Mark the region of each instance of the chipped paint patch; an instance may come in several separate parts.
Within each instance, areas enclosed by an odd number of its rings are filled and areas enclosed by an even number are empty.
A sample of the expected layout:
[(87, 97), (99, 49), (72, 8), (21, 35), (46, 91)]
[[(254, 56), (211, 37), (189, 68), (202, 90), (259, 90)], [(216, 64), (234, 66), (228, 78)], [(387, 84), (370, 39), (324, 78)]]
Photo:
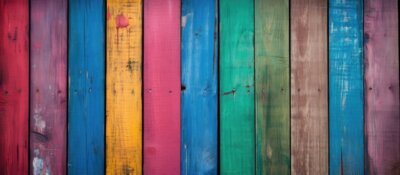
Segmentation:
[(187, 18), (192, 16), (192, 13), (188, 13), (187, 15), (182, 16), (181, 22), (181, 26), (184, 27), (185, 27), (187, 22)]
[(39, 156), (39, 150), (37, 149), (34, 150), (35, 157), (34, 157), (32, 162), (33, 170), (33, 174), (36, 175), (40, 175), (43, 169), (43, 160), (37, 156)]

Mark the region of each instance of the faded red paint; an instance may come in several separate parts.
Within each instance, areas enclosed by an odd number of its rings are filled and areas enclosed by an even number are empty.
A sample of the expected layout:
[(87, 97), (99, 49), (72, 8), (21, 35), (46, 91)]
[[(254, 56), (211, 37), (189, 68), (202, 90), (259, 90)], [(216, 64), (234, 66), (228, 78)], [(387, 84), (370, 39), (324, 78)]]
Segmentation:
[(120, 15), (116, 16), (116, 24), (117, 28), (124, 28), (130, 25), (129, 24), (129, 23), (127, 18), (123, 15)]
[(28, 0), (0, 0), (0, 173), (5, 175), (10, 174), (28, 174), (28, 105), (29, 91), (28, 86), (29, 78), (29, 50), (28, 46), (29, 40), (28, 34), (29, 14)]
[(367, 151), (366, 160), (366, 174), (400, 174), (400, 113), (399, 76), (398, 23), (398, 0), (365, 0), (364, 30), (365, 42), (365, 95), (366, 99), (365, 104), (365, 127)]
[(171, 175), (180, 174), (180, 76), (180, 4), (180, 0), (146, 0), (144, 3), (144, 175), (154, 175), (158, 174)]
[(66, 174), (66, 140), (67, 98), (66, 94), (67, 88), (67, 0), (46, 0), (44, 1), (31, 1), (31, 43), (35, 43), (31, 47), (31, 60), (30, 64), (31, 68), (30, 107), (30, 154), (31, 158), (29, 163), (31, 174), (48, 174), (61, 175)]

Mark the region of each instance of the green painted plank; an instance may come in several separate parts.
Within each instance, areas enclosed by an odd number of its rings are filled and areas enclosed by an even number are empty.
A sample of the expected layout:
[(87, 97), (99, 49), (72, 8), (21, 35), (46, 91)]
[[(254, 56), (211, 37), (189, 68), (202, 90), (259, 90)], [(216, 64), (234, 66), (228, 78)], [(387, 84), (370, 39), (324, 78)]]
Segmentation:
[(254, 106), (254, 7), (253, 1), (243, 0), (220, 0), (220, 95), (220, 174), (240, 175), (255, 174), (255, 149)]
[(290, 174), (290, 100), (289, 73), (289, 0), (255, 0), (255, 84), (256, 130), (256, 174)]

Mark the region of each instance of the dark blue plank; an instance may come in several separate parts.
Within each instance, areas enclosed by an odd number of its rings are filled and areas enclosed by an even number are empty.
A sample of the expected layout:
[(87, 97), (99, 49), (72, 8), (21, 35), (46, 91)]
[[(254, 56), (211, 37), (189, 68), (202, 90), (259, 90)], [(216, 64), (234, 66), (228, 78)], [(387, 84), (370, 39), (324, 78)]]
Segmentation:
[(104, 0), (69, 0), (69, 69), (68, 73), (69, 77), (69, 97), (68, 112), (69, 116), (68, 121), (68, 174), (94, 174), (99, 175), (104, 174), (104, 117), (105, 115), (104, 111), (105, 101), (104, 97), (105, 75), (105, 56), (104, 52), (105, 46), (105, 5)]
[(329, 3), (329, 95), (330, 99), (329, 103), (330, 149), (330, 174), (334, 175), (339, 174), (364, 174), (364, 163), (363, 106), (363, 11), (363, 0), (330, 0)]
[(217, 69), (217, 65), (216, 14), (216, 2), (213, 0), (182, 0), (182, 64), (182, 98), (181, 151), (181, 170), (182, 174), (217, 174)]

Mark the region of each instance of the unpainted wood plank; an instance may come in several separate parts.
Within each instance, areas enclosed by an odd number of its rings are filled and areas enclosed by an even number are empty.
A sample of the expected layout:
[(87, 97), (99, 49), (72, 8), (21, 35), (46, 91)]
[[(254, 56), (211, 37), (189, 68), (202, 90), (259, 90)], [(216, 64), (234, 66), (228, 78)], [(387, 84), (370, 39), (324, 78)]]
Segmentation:
[(109, 0), (107, 3), (107, 38), (106, 79), (106, 174), (130, 174), (141, 175), (142, 173), (142, 80), (142, 5), (142, 0)]
[(30, 158), (31, 174), (56, 174), (61, 175), (66, 173), (67, 166), (66, 162), (67, 142), (67, 45), (67, 0), (35, 0), (30, 2), (31, 7), (30, 24), (30, 67), (31, 71), (30, 80)]
[(29, 97), (29, 44), (29, 0), (0, 0), (0, 174), (28, 174), (28, 121), (29, 105), (28, 101)]
[(180, 104), (180, 86), (180, 22), (181, 0), (146, 0), (144, 3), (144, 97), (144, 174), (149, 175), (160, 174), (171, 175), (180, 174)]
[(256, 121), (256, 174), (290, 174), (290, 113), (289, 58), (289, 0), (256, 0), (255, 3), (255, 95)]
[(363, 108), (364, 102), (363, 69), (363, 0), (330, 0), (329, 4), (329, 97), (329, 168), (330, 174), (364, 174), (364, 115)]
[(105, 136), (104, 132), (105, 124), (105, 47), (105, 13), (106, 9), (104, 0), (69, 0), (69, 25), (68, 62), (69, 66), (68, 71), (69, 82), (68, 119), (68, 174), (74, 175), (79, 174), (93, 174), (100, 175), (104, 174), (104, 154)]
[(312, 174), (319, 175), (328, 174), (328, 69), (328, 54), (327, 56), (328, 46), (327, 21), (328, 19), (327, 12), (327, 0), (300, 0), (291, 2), (291, 159), (291, 174)]
[(399, 65), (398, 4), (398, 0), (366, 0), (364, 8), (365, 12), (364, 17), (364, 25), (365, 77), (365, 119), (366, 167), (365, 169), (367, 174), (378, 174), (382, 175), (391, 174), (400, 174), (400, 112), (399, 79)]
[(219, 79), (220, 87), (219, 93), (220, 101), (220, 174), (249, 175), (255, 173), (255, 119), (254, 96), (254, 2), (245, 0), (220, 0), (220, 20), (219, 24), (220, 34), (220, 81)]
[(217, 7), (217, 1), (213, 0), (182, 0), (182, 39), (181, 44), (182, 60), (181, 79), (182, 83), (181, 112), (181, 120), (182, 124), (181, 133), (181, 174), (217, 174), (218, 159), (217, 146), (218, 140), (217, 97), (218, 54), (217, 49), (217, 25), (216, 21)]

